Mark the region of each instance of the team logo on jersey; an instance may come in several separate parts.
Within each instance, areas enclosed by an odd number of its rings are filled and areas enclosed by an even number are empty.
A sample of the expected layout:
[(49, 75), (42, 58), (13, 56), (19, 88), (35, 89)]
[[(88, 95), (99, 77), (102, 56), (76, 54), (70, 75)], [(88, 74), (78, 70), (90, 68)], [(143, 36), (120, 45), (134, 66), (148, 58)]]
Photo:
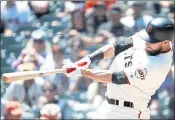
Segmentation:
[(145, 76), (147, 75), (147, 70), (144, 68), (140, 68), (135, 71), (135, 75), (136, 77), (142, 79), (140, 80), (145, 80)]
[(152, 31), (152, 27), (153, 26), (149, 25), (147, 31), (150, 32)]

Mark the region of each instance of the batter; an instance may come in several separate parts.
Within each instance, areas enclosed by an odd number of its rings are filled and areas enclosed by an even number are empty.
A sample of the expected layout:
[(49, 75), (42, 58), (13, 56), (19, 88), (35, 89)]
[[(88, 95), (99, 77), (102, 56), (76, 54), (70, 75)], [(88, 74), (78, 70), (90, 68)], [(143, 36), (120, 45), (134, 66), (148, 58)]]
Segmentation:
[[(166, 18), (159, 17), (161, 18), (155, 18), (149, 22), (146, 28), (136, 33), (130, 37), (122, 41), (118, 41), (112, 44), (107, 45), (97, 50), (93, 53), (73, 64), (64, 66), (62, 67), (68, 69), (74, 67), (76, 69), (70, 73), (66, 73), (67, 77), (75, 76), (73, 75), (83, 76), (99, 82), (107, 83), (106, 99), (99, 108), (96, 112), (96, 114), (93, 119), (150, 119), (150, 112), (148, 106), (150, 100), (152, 95), (154, 95), (156, 91), (161, 85), (164, 81), (172, 65), (172, 60), (173, 52), (171, 44), (174, 36), (174, 26), (173, 22)], [(97, 60), (106, 59), (116, 56), (111, 65), (109, 70), (101, 70), (83, 69), (88, 67), (91, 63)]]

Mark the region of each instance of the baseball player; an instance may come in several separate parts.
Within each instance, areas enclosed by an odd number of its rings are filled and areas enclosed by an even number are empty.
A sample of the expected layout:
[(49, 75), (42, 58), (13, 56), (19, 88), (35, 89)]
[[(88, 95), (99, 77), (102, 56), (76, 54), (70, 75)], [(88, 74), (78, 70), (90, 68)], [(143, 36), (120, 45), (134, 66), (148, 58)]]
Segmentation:
[[(97, 50), (93, 53), (85, 57), (74, 64), (70, 65), (63, 66), (63, 68), (70, 68), (74, 66), (75, 70), (71, 72), (65, 74), (69, 77), (76, 75), (83, 76), (99, 82), (107, 83), (106, 99), (99, 108), (96, 112), (94, 118), (97, 119), (150, 119), (150, 112), (148, 106), (148, 104), (152, 96), (165, 80), (167, 74), (171, 68), (173, 52), (171, 42), (173, 39), (174, 30), (174, 26), (173, 22), (166, 18), (153, 18), (148, 24), (146, 28), (138, 32), (122, 41), (118, 41), (112, 44), (107, 45)], [(88, 67), (90, 63), (95, 62), (93, 61), (98, 60), (105, 59), (113, 57), (114, 56), (116, 57), (111, 65), (110, 70), (101, 70), (83, 69)]]

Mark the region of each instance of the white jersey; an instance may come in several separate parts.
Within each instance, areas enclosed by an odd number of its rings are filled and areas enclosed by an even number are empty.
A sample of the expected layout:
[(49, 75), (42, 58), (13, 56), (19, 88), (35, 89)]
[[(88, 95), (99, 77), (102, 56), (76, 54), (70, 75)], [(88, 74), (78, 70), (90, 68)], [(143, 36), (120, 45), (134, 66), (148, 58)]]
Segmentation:
[(171, 51), (154, 56), (148, 56), (145, 50), (145, 41), (139, 37), (136, 32), (136, 34), (132, 36), (133, 42), (133, 47), (126, 50), (116, 56), (110, 68), (111, 71), (116, 72), (124, 71), (128, 79), (128, 84), (116, 85), (118, 84), (109, 83), (107, 86), (107, 96), (114, 99), (123, 100), (133, 102), (135, 108), (139, 110), (144, 109), (146, 109), (149, 101), (150, 100), (152, 95), (154, 95), (156, 91), (161, 85), (165, 79), (167, 74), (169, 71), (171, 67), (172, 62), (172, 58), (173, 52)]

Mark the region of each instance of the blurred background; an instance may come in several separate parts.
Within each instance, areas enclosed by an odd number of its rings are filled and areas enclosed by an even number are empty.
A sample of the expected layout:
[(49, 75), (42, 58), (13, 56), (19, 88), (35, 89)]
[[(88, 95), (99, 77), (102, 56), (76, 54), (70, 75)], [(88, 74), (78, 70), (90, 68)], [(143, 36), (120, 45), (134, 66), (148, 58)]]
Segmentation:
[[(89, 0), (85, 2), (72, 0), (73, 1), (18, 1), (11, 0), (7, 1), (1, 1), (1, 17), (0, 21), (1, 47), (1, 71), (0, 75), (7, 72), (22, 71), (57, 69), (61, 68), (62, 66), (76, 61), (104, 45), (124, 38), (132, 35), (136, 32), (144, 28), (152, 18), (161, 16), (170, 18), (174, 23), (174, 2), (170, 1), (147, 1), (143, 2), (127, 1), (128, 0), (120, 1), (115, 0), (105, 1)], [(106, 85), (95, 82), (89, 79), (76, 77), (68, 78), (63, 73), (25, 81), (14, 82), (10, 84), (3, 83), (1, 79), (1, 119), (26, 119), (41, 118), (56, 119), (88, 119), (93, 115), (93, 111), (97, 109), (105, 98)], [(174, 71), (173, 65), (165, 81), (152, 98), (149, 104), (151, 112), (151, 119), (174, 119)], [(113, 59), (111, 59), (93, 63), (90, 67), (93, 69), (108, 69)]]

